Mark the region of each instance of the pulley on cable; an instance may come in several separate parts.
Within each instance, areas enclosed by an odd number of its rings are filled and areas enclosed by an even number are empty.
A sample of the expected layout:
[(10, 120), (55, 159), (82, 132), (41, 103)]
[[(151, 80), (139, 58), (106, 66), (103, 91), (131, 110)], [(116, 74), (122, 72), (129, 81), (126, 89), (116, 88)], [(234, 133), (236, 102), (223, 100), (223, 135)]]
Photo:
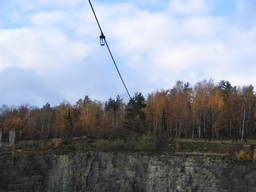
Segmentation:
[(100, 44), (101, 46), (105, 46), (105, 40), (106, 38), (104, 34), (103, 35), (103, 31), (100, 36)]

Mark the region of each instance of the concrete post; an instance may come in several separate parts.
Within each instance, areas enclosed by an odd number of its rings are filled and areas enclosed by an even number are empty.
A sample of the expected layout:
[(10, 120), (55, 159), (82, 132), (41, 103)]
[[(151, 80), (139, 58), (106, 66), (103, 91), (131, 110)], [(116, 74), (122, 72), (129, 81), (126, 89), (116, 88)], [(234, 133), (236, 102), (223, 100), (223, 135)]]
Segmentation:
[(9, 132), (9, 143), (10, 145), (14, 145), (15, 143), (15, 129), (10, 129)]
[(0, 147), (2, 147), (2, 128), (0, 128)]

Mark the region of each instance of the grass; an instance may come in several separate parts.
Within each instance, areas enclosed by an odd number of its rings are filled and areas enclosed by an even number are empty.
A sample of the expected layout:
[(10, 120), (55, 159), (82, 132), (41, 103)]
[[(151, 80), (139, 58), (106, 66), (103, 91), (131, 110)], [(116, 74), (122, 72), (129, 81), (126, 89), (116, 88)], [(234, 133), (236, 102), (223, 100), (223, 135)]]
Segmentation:
[(188, 139), (178, 139), (180, 138), (174, 140), (176, 140), (176, 153), (189, 153), (193, 155), (196, 154), (201, 155), (205, 155), (209, 156), (211, 154), (232, 158), (238, 160), (256, 160), (256, 152), (252, 151), (254, 150), (253, 146), (255, 145), (256, 141), (254, 140), (248, 140), (246, 144), (245, 144), (241, 142), (232, 142), (232, 140), (228, 140), (220, 141), (214, 140), (210, 141), (202, 139), (194, 139), (196, 140)]
[(129, 151), (133, 152), (146, 151), (155, 151), (155, 145), (153, 137), (146, 135), (139, 137), (129, 137), (125, 139), (116, 138), (114, 139), (94, 138), (82, 137), (78, 138), (78, 137), (72, 139), (67, 143), (60, 139), (39, 140), (23, 141), (18, 143), (13, 146), (0, 148), (0, 153), (4, 153), (29, 154), (34, 153), (34, 154), (59, 153), (64, 153), (72, 151)]
[(212, 157), (229, 157), (229, 154), (225, 153), (224, 154), (222, 153), (211, 153), (195, 152), (177, 152), (174, 154), (181, 155), (192, 155), (197, 156)]
[(155, 145), (153, 137), (144, 135), (145, 136), (138, 137), (140, 138), (131, 137), (125, 140), (121, 139), (109, 140), (105, 139), (101, 139), (95, 140), (92, 144), (95, 148), (96, 150), (111, 151), (154, 151), (155, 149)]
[[(199, 142), (210, 143), (215, 143), (230, 144), (245, 144), (245, 143), (241, 141), (233, 142), (233, 141), (229, 139), (221, 140), (223, 141), (219, 140), (213, 140), (209, 141), (208, 139), (194, 138), (195, 139), (179, 138), (174, 139), (178, 142), (197, 142), (201, 143)], [(256, 145), (256, 140), (250, 139), (248, 139), (246, 145)]]
[[(33, 154), (65, 153), (68, 153), (74, 151), (116, 151), (127, 152), (125, 151), (134, 152), (160, 152), (156, 146), (156, 142), (155, 138), (149, 135), (144, 135), (139, 137), (135, 137), (119, 138), (111, 139), (83, 137), (78, 137), (71, 139), (69, 143), (66, 143), (61, 139), (38, 140), (34, 141), (23, 141), (18, 143), (12, 147), (0, 148), (0, 153)], [(179, 139), (175, 139), (174, 143), (166, 143), (166, 145), (162, 151), (170, 153), (181, 154), (186, 154), (206, 156), (218, 156), (229, 157), (240, 160), (251, 159), (256, 160), (256, 151), (253, 152), (251, 147), (256, 141), (254, 140), (248, 140), (248, 144), (245, 145), (241, 143), (232, 143), (231, 140), (219, 141), (209, 141), (201, 139), (191, 140), (193, 139), (181, 139), (177, 138)], [(174, 151), (170, 150), (171, 146), (175, 149)]]

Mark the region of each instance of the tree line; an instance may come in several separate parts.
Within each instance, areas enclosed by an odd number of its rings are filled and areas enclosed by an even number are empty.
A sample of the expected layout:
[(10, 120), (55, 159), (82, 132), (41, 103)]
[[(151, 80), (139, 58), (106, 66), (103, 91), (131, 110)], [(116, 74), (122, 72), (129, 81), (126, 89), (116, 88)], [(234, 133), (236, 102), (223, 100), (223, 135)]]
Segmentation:
[(256, 96), (253, 85), (240, 87), (232, 86), (230, 82), (224, 81), (216, 83), (212, 80), (205, 80), (195, 84), (193, 87), (188, 83), (178, 81), (174, 87), (170, 89), (157, 91), (149, 94), (145, 97), (141, 93), (137, 93), (127, 104), (118, 96), (105, 102), (93, 100), (87, 96), (83, 99), (79, 99), (76, 103), (72, 105), (67, 102), (63, 102), (56, 106), (51, 106), (47, 103), (41, 108), (24, 105), (17, 107), (9, 107), (5, 105), (0, 108), (0, 127), (4, 129), (4, 134), (8, 134), (8, 129), (16, 129), (16, 133), (19, 140), (69, 137), (84, 136), (107, 137), (124, 136), (137, 136), (147, 134), (155, 136), (160, 135), (183, 138), (194, 138), (215, 139), (219, 140), (228, 139), (245, 141), (249, 138), (256, 139)]

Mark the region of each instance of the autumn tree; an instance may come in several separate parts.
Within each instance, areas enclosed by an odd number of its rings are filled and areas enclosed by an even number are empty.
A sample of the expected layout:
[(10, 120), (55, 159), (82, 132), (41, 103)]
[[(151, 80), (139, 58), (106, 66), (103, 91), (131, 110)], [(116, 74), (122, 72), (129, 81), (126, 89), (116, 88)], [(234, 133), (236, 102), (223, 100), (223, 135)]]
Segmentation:
[(98, 132), (100, 131), (99, 126), (100, 126), (103, 115), (103, 108), (102, 103), (96, 101), (92, 101), (87, 95), (83, 100), (76, 104), (78, 105), (77, 107), (79, 110), (79, 115), (78, 126), (81, 131), (84, 135), (88, 135), (95, 136), (100, 133)]
[(65, 102), (62, 102), (60, 105), (54, 108), (55, 113), (54, 118), (54, 119), (53, 123), (54, 131), (53, 133), (54, 137), (64, 137), (68, 126), (69, 126), (67, 120), (67, 116), (71, 107), (69, 103)]
[(167, 114), (169, 113), (168, 102), (168, 91), (156, 91), (158, 92), (154, 93), (148, 95), (146, 103), (147, 103), (145, 110), (146, 120), (146, 124), (148, 131), (149, 131), (154, 134), (156, 134), (161, 128), (161, 120), (162, 112), (165, 111), (166, 121), (166, 128), (168, 132), (169, 130), (168, 116)]
[(210, 119), (211, 122), (210, 123), (212, 127), (212, 130), (214, 133), (215, 138), (219, 139), (220, 138), (221, 126), (220, 121), (218, 121), (222, 118), (222, 114), (224, 107), (224, 98), (222, 94), (220, 89), (216, 87), (215, 87), (212, 93), (209, 98), (208, 103), (208, 104)]
[(254, 92), (254, 88), (251, 84), (250, 86), (244, 86), (241, 90), (241, 106), (242, 104), (241, 119), (240, 135), (241, 140), (246, 142), (247, 137), (248, 133), (248, 129), (253, 126), (253, 121), (254, 123), (253, 116), (253, 109), (255, 106), (255, 101), (256, 103)]
[(246, 138), (255, 138), (256, 134), (256, 96), (252, 85), (240, 87), (232, 86), (230, 82), (224, 81), (216, 83), (212, 80), (197, 82), (192, 88), (189, 83), (178, 81), (171, 89), (156, 91), (149, 94), (146, 99), (141, 93), (138, 93), (126, 104), (119, 96), (114, 99), (110, 99), (104, 103), (99, 101), (93, 100), (87, 96), (79, 100), (74, 104), (63, 102), (53, 108), (48, 103), (41, 107), (33, 107), (26, 105), (15, 107), (4, 106), (0, 108), (0, 127), (4, 129), (4, 134), (8, 134), (9, 129), (16, 129), (18, 139), (33, 139), (69, 137), (86, 135), (89, 136), (115, 136), (123, 135), (127, 136), (134, 135), (141, 135), (147, 133), (154, 135), (160, 141), (164, 143), (163, 135), (175, 137), (191, 138), (224, 139), (240, 140), (246, 142)]
[(112, 134), (121, 134), (122, 130), (123, 129), (121, 129), (124, 118), (124, 104), (120, 96), (117, 96), (116, 99), (112, 99), (110, 98), (105, 104), (105, 120), (109, 120), (109, 130), (112, 130)]
[(169, 102), (168, 101), (169, 107), (169, 118), (171, 119), (171, 123), (175, 137), (187, 137), (191, 136), (192, 132), (191, 120), (192, 104), (192, 89), (189, 84), (190, 83), (185, 83), (181, 81), (177, 81), (176, 84), (169, 92), (168, 98)]
[(197, 83), (195, 87), (194, 88), (192, 108), (193, 112), (193, 123), (194, 129), (193, 129), (198, 137), (199, 138), (204, 137), (210, 139), (212, 138), (212, 117), (211, 102), (209, 102), (210, 98), (210, 97), (214, 92), (215, 86), (213, 81), (211, 80), (208, 81), (204, 80), (204, 81)]
[(8, 133), (10, 129), (14, 129), (16, 130), (16, 134), (18, 139), (31, 138), (33, 137), (33, 132), (29, 130), (27, 126), (27, 122), (31, 108), (27, 105), (22, 105), (17, 108), (12, 108), (8, 110), (5, 114), (5, 116), (2, 122), (2, 127), (4, 128), (4, 132), (7, 133)]

